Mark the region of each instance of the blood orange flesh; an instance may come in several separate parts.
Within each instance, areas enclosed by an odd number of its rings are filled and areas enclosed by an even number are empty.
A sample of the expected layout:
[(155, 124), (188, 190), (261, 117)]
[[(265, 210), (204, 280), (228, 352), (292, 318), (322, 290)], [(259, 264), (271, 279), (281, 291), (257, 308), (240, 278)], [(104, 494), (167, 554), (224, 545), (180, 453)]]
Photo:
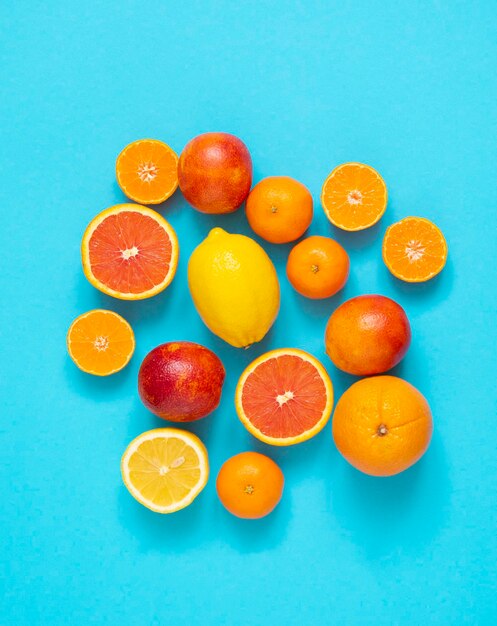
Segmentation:
[(176, 270), (178, 255), (178, 243), (174, 231), (167, 221), (154, 211), (140, 205), (125, 204), (112, 207), (96, 216), (89, 225), (84, 235), (82, 245), (82, 258), (84, 270), (88, 279), (95, 287), (108, 294), (121, 299), (141, 299), (153, 296), (163, 290), (171, 282)]
[(333, 390), (331, 381), (323, 366), (311, 355), (303, 351), (295, 349), (282, 349), (268, 352), (249, 365), (240, 378), (236, 393), (236, 406), (239, 417), (250, 432), (259, 439), (274, 445), (289, 445), (302, 442), (317, 434), (324, 426), (330, 417), (333, 401)]

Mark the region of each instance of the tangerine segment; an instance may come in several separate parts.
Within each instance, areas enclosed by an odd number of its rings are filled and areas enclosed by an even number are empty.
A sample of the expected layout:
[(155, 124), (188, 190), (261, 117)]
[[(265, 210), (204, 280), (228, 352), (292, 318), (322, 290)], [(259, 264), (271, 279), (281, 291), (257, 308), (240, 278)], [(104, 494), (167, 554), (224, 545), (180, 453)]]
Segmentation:
[(101, 309), (96, 309), (83, 314), (76, 318), (70, 326), (67, 336), (67, 348), (70, 356), (74, 362), (82, 371), (99, 376), (104, 376), (112, 374), (124, 368), (130, 360), (135, 348), (135, 340), (133, 330), (127, 321), (115, 312)]
[(135, 438), (129, 445), (122, 458), (121, 465), (122, 478), (131, 495), (140, 503), (153, 511), (161, 513), (172, 513), (190, 505), (207, 483), (209, 472), (208, 456), (205, 446), (197, 436), (186, 431), (172, 428), (162, 428), (148, 431)]
[(270, 351), (258, 358), (245, 369), (237, 385), (235, 401), (238, 416), (247, 429), (257, 438), (267, 443), (280, 446), (296, 444), (311, 438), (323, 428), (329, 419), (333, 403), (333, 388), (330, 378), (321, 363), (311, 355), (301, 350), (289, 348)]
[(116, 175), (118, 183), (123, 192), (131, 199), (142, 204), (158, 204), (163, 202), (173, 194), (178, 186), (178, 177), (177, 172), (178, 156), (168, 145), (161, 141), (150, 139), (144, 139), (135, 141), (126, 146), (119, 155), (116, 162)]
[(82, 261), (85, 274), (92, 285), (106, 294), (125, 300), (136, 300), (150, 297), (165, 289), (173, 279), (177, 267), (179, 248), (177, 237), (171, 225), (156, 212), (149, 208), (133, 204), (122, 204), (109, 208), (95, 217), (85, 231), (82, 242)]
[(345, 163), (334, 169), (324, 182), (321, 195), (322, 206), (330, 222), (341, 229), (349, 231), (359, 231), (372, 226), (378, 222), (386, 210), (388, 195), (385, 182), (378, 172), (368, 165), (357, 163)]
[(398, 278), (407, 282), (421, 282), (426, 281), (438, 274), (446, 264), (448, 250), (446, 241), (443, 234), (439, 228), (426, 218), (414, 217), (407, 217), (387, 228), (384, 238), (382, 249), (383, 260), (392, 274)]

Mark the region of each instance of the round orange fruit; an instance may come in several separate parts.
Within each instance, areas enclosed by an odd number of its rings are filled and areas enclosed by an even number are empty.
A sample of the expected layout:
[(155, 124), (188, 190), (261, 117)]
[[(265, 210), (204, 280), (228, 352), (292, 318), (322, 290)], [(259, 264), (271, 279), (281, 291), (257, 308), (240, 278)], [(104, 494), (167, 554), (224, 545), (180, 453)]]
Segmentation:
[(141, 204), (158, 204), (163, 202), (175, 192), (178, 186), (178, 176), (177, 172), (178, 156), (168, 145), (161, 141), (150, 139), (144, 139), (135, 141), (126, 146), (119, 155), (116, 162), (116, 175), (117, 181), (124, 194), (129, 198)]
[(299, 242), (291, 251), (287, 263), (287, 276), (294, 289), (302, 295), (312, 299), (329, 298), (342, 289), (347, 281), (349, 273), (350, 263), (348, 255), (342, 246), (331, 238), (320, 236), (311, 236)]
[(402, 472), (420, 459), (427, 449), (431, 439), (433, 427), (431, 411), (425, 398), (414, 386), (399, 378), (391, 376), (378, 376), (360, 380), (352, 385), (342, 396), (338, 402), (334, 413), (332, 427), (335, 444), (340, 452), (350, 464), (362, 472), (375, 476), (389, 476)]
[(84, 273), (91, 284), (108, 295), (125, 300), (137, 300), (154, 296), (166, 288), (174, 277), (178, 263), (179, 245), (175, 232), (169, 223), (157, 212), (146, 207), (134, 204), (122, 204), (111, 207), (97, 215), (88, 226), (83, 236), (81, 250)]
[(132, 328), (124, 318), (111, 310), (96, 309), (83, 314), (76, 318), (71, 325), (67, 334), (67, 348), (70, 356), (76, 365), (84, 372), (100, 376), (106, 376), (119, 371), (125, 367), (132, 357), (135, 347), (135, 340)]
[(324, 182), (321, 195), (321, 200), (324, 211), (331, 223), (337, 227), (349, 231), (358, 231), (371, 227), (379, 221), (386, 209), (388, 196), (385, 182), (378, 172), (368, 165), (357, 163), (345, 163), (334, 169)]
[(382, 253), (384, 262), (392, 274), (401, 280), (408, 282), (424, 282), (436, 276), (445, 266), (448, 252), (447, 245), (444, 235), (438, 227), (426, 218), (412, 217), (407, 217), (388, 227), (383, 240)]
[(308, 440), (322, 430), (329, 419), (333, 404), (333, 388), (330, 378), (321, 363), (313, 356), (301, 350), (290, 348), (273, 350), (264, 354), (250, 364), (241, 375), (236, 389), (235, 403), (238, 416), (247, 429), (258, 439), (272, 445), (281, 446), (296, 444)]
[(235, 516), (248, 519), (256, 519), (261, 518), (271, 513), (280, 501), (282, 496), (284, 484), (284, 476), (278, 465), (266, 455), (254, 452), (245, 452), (236, 455), (227, 460), (222, 466), (217, 478), (216, 487), (219, 498), (226, 509)]
[(311, 223), (313, 215), (313, 201), (309, 190), (300, 182), (287, 176), (271, 176), (262, 180), (254, 186), (247, 199), (246, 206), (246, 213), (249, 224), (256, 234), (268, 241), (276, 244), (287, 243), (295, 240), (302, 236)]

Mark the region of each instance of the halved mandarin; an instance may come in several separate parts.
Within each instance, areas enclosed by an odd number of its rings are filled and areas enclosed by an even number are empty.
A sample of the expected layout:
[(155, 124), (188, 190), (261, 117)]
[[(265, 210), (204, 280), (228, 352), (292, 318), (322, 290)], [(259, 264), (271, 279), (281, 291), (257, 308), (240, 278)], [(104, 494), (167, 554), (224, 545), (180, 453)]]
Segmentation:
[(370, 227), (378, 222), (386, 210), (388, 195), (385, 182), (378, 172), (370, 166), (359, 163), (345, 163), (334, 169), (324, 182), (321, 195), (321, 200), (324, 211), (331, 223), (339, 228), (349, 231), (359, 231)]
[(321, 431), (330, 418), (333, 402), (333, 386), (325, 369), (316, 358), (301, 350), (288, 348), (274, 350), (264, 354), (249, 365), (242, 374), (237, 385), (235, 397), (236, 410), (240, 419), (247, 429), (257, 438), (266, 443), (278, 446), (290, 445), (306, 441)]
[(447, 244), (444, 236), (440, 229), (428, 219), (417, 217), (407, 217), (388, 227), (383, 240), (382, 251), (383, 260), (392, 274), (403, 281), (410, 282), (425, 282), (440, 273), (446, 263), (448, 252)]
[(165, 289), (173, 279), (177, 268), (179, 249), (177, 237), (172, 227), (160, 214), (149, 208), (133, 204), (120, 204), (112, 207), (102, 212), (93, 219), (84, 233), (81, 250), (84, 273), (91, 284), (102, 292), (117, 298), (127, 300), (136, 300), (151, 297)]
[(135, 438), (129, 445), (122, 458), (121, 465), (122, 478), (131, 495), (144, 506), (157, 513), (172, 513), (190, 505), (206, 485), (209, 474), (209, 467), (207, 450), (201, 440), (195, 435), (187, 431), (171, 428), (162, 428), (148, 431)]
[(67, 334), (67, 348), (70, 356), (76, 365), (84, 372), (100, 376), (106, 376), (119, 371), (125, 367), (130, 360), (135, 348), (135, 340), (132, 328), (125, 319), (113, 311), (101, 309), (96, 309), (83, 314), (76, 318), (71, 325)]
[(177, 167), (178, 163), (178, 156), (168, 145), (161, 141), (150, 139), (141, 139), (133, 142), (126, 146), (119, 155), (116, 162), (116, 175), (118, 184), (127, 197), (141, 204), (158, 204), (163, 202), (174, 193), (178, 185)]

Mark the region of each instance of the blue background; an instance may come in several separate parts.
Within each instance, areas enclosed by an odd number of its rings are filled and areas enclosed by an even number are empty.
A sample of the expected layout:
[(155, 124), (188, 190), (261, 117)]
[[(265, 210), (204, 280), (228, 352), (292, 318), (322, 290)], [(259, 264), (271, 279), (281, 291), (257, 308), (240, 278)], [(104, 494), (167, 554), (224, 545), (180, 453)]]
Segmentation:
[[(496, 624), (496, 505), (496, 266), (497, 5), (493, 1), (271, 2), (99, 2), (3, 0), (0, 8), (1, 232), (1, 524), (1, 625), (174, 624), (284, 625), (303, 624)], [(193, 211), (178, 193), (160, 209), (180, 235), (181, 259), (175, 281), (163, 294), (146, 302), (126, 303), (103, 296), (87, 283), (80, 268), (79, 243), (85, 226), (98, 211), (125, 200), (113, 177), (116, 154), (130, 141), (144, 137), (162, 138), (179, 152), (191, 137), (208, 130), (224, 130), (240, 136), (252, 151), (255, 179), (281, 173), (304, 181), (315, 197), (315, 217), (309, 232), (335, 236), (351, 254), (352, 274), (342, 294), (326, 302), (309, 302), (292, 292), (283, 273), (289, 246), (265, 246), (277, 266), (282, 284), (282, 310), (270, 336), (247, 352), (234, 350), (209, 333), (195, 312), (185, 283), (189, 254), (215, 223), (233, 232), (250, 233), (243, 212), (213, 219)], [(346, 464), (332, 444), (330, 425), (311, 442), (289, 449), (271, 449), (253, 440), (236, 418), (232, 397), (243, 366), (267, 349), (289, 345), (306, 349), (324, 360), (339, 396), (354, 379), (337, 371), (323, 353), (323, 334), (328, 315), (342, 300), (364, 292), (390, 295), (407, 309), (415, 337), (407, 357), (394, 372), (415, 384), (428, 397), (436, 420), (433, 442), (423, 461), (402, 475), (384, 480), (363, 476)], [(190, 508), (172, 516), (155, 515), (134, 502), (120, 482), (119, 460), (129, 440), (147, 429), (165, 425), (142, 407), (136, 392), (137, 369), (144, 355), (159, 342), (186, 338), (209, 345), (223, 359), (228, 372), (221, 408), (193, 428), (209, 446), (212, 475), (207, 488)], [(357, 235), (334, 231), (318, 204), (321, 184), (333, 166), (352, 159), (372, 164), (385, 177), (390, 193), (389, 207), (379, 226)], [(287, 478), (283, 502), (271, 517), (253, 523), (226, 514), (215, 496), (214, 479), (224, 459), (248, 448), (268, 452), (282, 467)], [(94, 307), (111, 307), (131, 321), (137, 336), (137, 352), (126, 370), (105, 380), (79, 373), (65, 352), (65, 333), (74, 316)], [(409, 214), (431, 217), (443, 230), (449, 242), (449, 263), (441, 276), (425, 285), (409, 286), (392, 279), (381, 261), (381, 238), (388, 224)]]

